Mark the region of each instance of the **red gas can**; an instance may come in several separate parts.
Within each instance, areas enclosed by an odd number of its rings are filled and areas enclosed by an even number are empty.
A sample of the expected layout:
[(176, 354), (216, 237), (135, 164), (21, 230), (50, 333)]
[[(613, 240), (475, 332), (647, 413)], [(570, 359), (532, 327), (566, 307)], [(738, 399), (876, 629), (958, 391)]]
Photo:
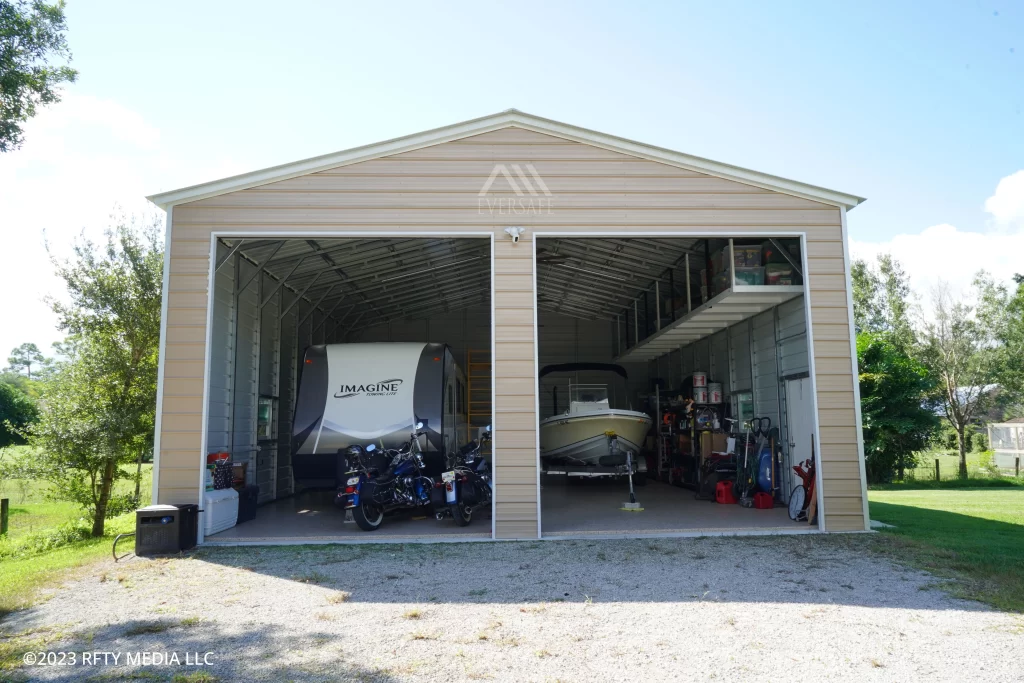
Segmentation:
[(770, 493), (758, 492), (754, 496), (754, 507), (757, 509), (772, 509), (774, 506), (774, 500)]
[(721, 481), (717, 483), (715, 491), (715, 499), (718, 504), (736, 504), (737, 500), (733, 492), (733, 481)]

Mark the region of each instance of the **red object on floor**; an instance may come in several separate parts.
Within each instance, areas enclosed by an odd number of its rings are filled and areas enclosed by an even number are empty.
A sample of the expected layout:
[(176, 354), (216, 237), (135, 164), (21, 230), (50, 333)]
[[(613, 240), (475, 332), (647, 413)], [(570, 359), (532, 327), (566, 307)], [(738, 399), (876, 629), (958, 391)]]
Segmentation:
[(770, 493), (758, 492), (754, 496), (754, 507), (757, 509), (772, 509), (774, 506), (774, 500)]
[(721, 481), (716, 484), (715, 495), (716, 502), (720, 504), (736, 504), (737, 500), (733, 492), (733, 481)]

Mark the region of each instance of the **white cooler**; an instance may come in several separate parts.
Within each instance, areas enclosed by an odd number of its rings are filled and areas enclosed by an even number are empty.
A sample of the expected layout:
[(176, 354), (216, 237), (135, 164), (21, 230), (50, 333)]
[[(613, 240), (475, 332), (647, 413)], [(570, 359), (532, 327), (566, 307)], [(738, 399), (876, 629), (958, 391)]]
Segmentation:
[(231, 488), (206, 492), (204, 498), (204, 522), (205, 535), (212, 535), (236, 525), (238, 514), (238, 492)]

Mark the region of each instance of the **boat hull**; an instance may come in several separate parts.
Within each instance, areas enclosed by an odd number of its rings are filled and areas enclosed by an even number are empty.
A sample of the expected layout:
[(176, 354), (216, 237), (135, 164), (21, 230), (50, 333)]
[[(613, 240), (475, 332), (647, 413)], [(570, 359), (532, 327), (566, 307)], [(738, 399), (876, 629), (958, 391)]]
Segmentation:
[(644, 439), (651, 425), (651, 418), (644, 413), (622, 410), (590, 412), (555, 416), (540, 422), (540, 443), (541, 457), (546, 463), (556, 464), (600, 465), (603, 457), (612, 455), (607, 432), (614, 432), (618, 441), (618, 450), (621, 455), (630, 450), (638, 457)]

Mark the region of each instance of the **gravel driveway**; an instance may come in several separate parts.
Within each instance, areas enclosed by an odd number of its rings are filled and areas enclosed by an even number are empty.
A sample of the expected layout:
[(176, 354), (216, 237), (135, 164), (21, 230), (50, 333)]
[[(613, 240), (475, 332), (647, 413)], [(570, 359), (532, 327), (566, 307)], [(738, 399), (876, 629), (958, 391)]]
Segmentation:
[[(41, 605), (6, 618), (0, 630), (41, 651), (100, 652), (120, 653), (119, 663), (21, 668), (14, 674), (33, 680), (122, 680), (130, 674), (144, 680), (171, 680), (174, 675), (192, 675), (191, 680), (297, 680), (424, 681), (447, 680), (541, 681), (780, 680), (792, 681), (853, 680), (1007, 681), (1024, 679), (1024, 619), (946, 596), (927, 574), (893, 565), (868, 551), (874, 541), (868, 536), (820, 537), (807, 536), (655, 540), (204, 549), (184, 558), (107, 562), (87, 570)], [(124, 666), (127, 652), (176, 653), (182, 665)], [(206, 667), (185, 665), (186, 655), (209, 653)]]

